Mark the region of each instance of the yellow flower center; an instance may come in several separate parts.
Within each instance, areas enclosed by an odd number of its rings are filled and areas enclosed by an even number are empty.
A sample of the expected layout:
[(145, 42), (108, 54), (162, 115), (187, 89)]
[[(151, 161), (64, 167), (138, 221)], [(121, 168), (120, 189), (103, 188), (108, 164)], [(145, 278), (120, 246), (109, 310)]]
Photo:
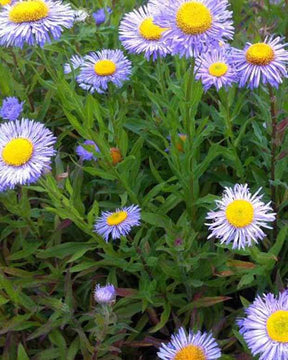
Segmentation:
[(249, 225), (252, 223), (254, 216), (254, 209), (252, 205), (249, 201), (243, 200), (235, 200), (229, 204), (226, 209), (226, 217), (229, 223), (235, 227), (237, 228), (241, 228)]
[(129, 214), (125, 211), (118, 211), (113, 213), (109, 216), (108, 216), (106, 221), (108, 225), (112, 226), (114, 225), (118, 225), (124, 221), (125, 221), (128, 215)]
[(107, 76), (112, 75), (114, 74), (116, 70), (116, 66), (114, 62), (106, 59), (107, 60), (100, 60), (95, 63), (94, 68), (95, 73), (100, 76)]
[(154, 40), (160, 40), (161, 37), (163, 32), (167, 30), (167, 28), (163, 28), (159, 26), (154, 24), (153, 19), (154, 18), (150, 17), (142, 21), (142, 22), (139, 27), (139, 32), (140, 34), (144, 39), (153, 41)]
[(220, 77), (226, 74), (228, 70), (228, 66), (225, 63), (221, 62), (217, 62), (210, 65), (208, 70), (210, 75), (217, 77)]
[(280, 342), (283, 343), (287, 343), (288, 341), (288, 311), (280, 310), (275, 312), (268, 318), (266, 325), (267, 331), (270, 338), (274, 341)]
[(193, 345), (188, 345), (176, 353), (174, 360), (206, 360), (206, 357), (203, 351), (200, 347)]
[(33, 153), (33, 145), (31, 141), (25, 138), (15, 138), (17, 139), (13, 139), (6, 144), (2, 151), (2, 158), (4, 162), (8, 165), (18, 167), (22, 165), (23, 165), (29, 161)]
[(265, 43), (257, 43), (252, 45), (247, 49), (246, 54), (246, 60), (250, 63), (256, 65), (267, 65), (271, 63), (274, 59), (275, 56), (274, 51), (271, 46)]
[(187, 2), (182, 4), (179, 8), (176, 15), (176, 23), (178, 27), (186, 34), (190, 35), (194, 35), (201, 34), (211, 28), (212, 24), (212, 16), (210, 10), (204, 5), (194, 1), (190, 1), (192, 2)]
[(49, 9), (45, 2), (40, 0), (29, 0), (27, 1), (19, 2), (15, 4), (12, 8), (9, 13), (9, 18), (12, 22), (17, 23), (29, 22), (33, 21), (37, 21), (47, 17), (49, 10)]
[(0, 5), (3, 5), (1, 6), (6, 5), (11, 3), (11, 0), (0, 0)]

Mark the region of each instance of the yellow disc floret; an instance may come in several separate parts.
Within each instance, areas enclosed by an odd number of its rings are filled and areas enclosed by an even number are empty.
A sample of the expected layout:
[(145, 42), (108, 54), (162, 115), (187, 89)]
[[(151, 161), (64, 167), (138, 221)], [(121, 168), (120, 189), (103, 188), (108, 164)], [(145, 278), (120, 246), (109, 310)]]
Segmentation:
[(2, 160), (8, 165), (18, 167), (25, 164), (30, 160), (33, 153), (33, 145), (31, 141), (25, 138), (17, 138), (9, 141), (5, 146), (2, 151)]
[(27, 0), (29, 1), (18, 2), (12, 7), (9, 13), (9, 20), (15, 23), (31, 22), (40, 20), (46, 17), (47, 17), (48, 13), (49, 13), (49, 9), (45, 2), (40, 0)]
[(2, 5), (3, 6), (11, 3), (11, 0), (0, 0), (0, 5)]
[(242, 228), (247, 226), (251, 224), (253, 220), (254, 216), (254, 209), (252, 205), (249, 201), (245, 200), (235, 200), (229, 204), (226, 209), (225, 214), (226, 212), (226, 217), (229, 223), (235, 227), (238, 228)]
[(271, 63), (274, 59), (275, 56), (274, 51), (271, 46), (265, 43), (257, 43), (252, 45), (247, 49), (246, 54), (246, 60), (250, 63), (256, 65), (267, 65)]
[(212, 24), (212, 16), (210, 10), (204, 5), (198, 2), (193, 1), (191, 2), (187, 2), (182, 4), (179, 8), (176, 14), (176, 23), (178, 27), (186, 34), (190, 35), (194, 35), (201, 34), (211, 28)]
[(198, 346), (192, 345), (188, 345), (176, 353), (174, 360), (206, 360), (206, 357), (202, 349)]
[(282, 310), (281, 310), (274, 312), (268, 319), (266, 325), (267, 331), (270, 338), (274, 341), (280, 342), (283, 343), (288, 343), (288, 311)]
[(94, 68), (95, 73), (100, 76), (107, 76), (112, 75), (115, 73), (116, 69), (116, 65), (113, 61), (109, 60), (105, 59), (107, 60), (100, 60), (95, 63)]
[(142, 21), (142, 22), (139, 27), (139, 32), (142, 37), (147, 40), (155, 41), (156, 40), (160, 40), (163, 32), (167, 30), (167, 29), (154, 24), (153, 19), (154, 18), (150, 17)]
[(125, 221), (128, 215), (129, 214), (125, 211), (117, 211), (119, 212), (115, 212), (108, 216), (106, 221), (109, 226), (118, 225), (124, 221)]
[(228, 65), (222, 62), (217, 62), (210, 65), (208, 70), (210, 75), (217, 77), (220, 77), (226, 74), (228, 70)]

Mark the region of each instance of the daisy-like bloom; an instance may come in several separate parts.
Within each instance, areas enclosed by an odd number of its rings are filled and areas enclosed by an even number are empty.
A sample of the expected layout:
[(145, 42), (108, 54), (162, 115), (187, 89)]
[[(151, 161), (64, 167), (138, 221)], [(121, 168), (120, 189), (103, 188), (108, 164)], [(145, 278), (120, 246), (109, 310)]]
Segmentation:
[(266, 37), (264, 42), (254, 43), (256, 44), (247, 43), (244, 49), (245, 50), (233, 49), (233, 60), (239, 74), (239, 86), (242, 87), (247, 86), (252, 89), (259, 87), (260, 83), (264, 84), (269, 84), (272, 86), (277, 88), (282, 82), (284, 77), (287, 77), (287, 71), (286, 67), (288, 63), (288, 53), (285, 49), (286, 44), (281, 42), (281, 37)]
[(107, 284), (106, 286), (100, 286), (100, 284), (97, 284), (94, 291), (94, 300), (100, 304), (110, 304), (114, 302), (116, 298), (116, 291), (115, 287), (111, 284)]
[(20, 102), (16, 97), (8, 97), (3, 100), (2, 106), (0, 109), (0, 117), (1, 117), (5, 120), (14, 121), (19, 118), (23, 110), (23, 108), (24, 102)]
[(197, 56), (208, 48), (219, 46), (219, 40), (224, 42), (228, 39), (232, 39), (234, 30), (231, 18), (233, 13), (228, 10), (228, 0), (167, 0), (161, 3), (161, 7), (159, 7), (159, 0), (150, 0), (150, 5), (155, 7), (155, 23), (163, 28), (169, 28), (163, 35), (163, 39), (171, 49), (173, 55), (177, 54), (181, 57), (184, 56), (188, 57)]
[(67, 74), (71, 73), (72, 71), (72, 67), (75, 71), (77, 69), (83, 64), (84, 60), (81, 56), (77, 55), (73, 55), (70, 59), (70, 62), (64, 64), (64, 73)]
[(51, 42), (51, 37), (55, 39), (59, 39), (65, 27), (66, 28), (72, 28), (74, 21), (74, 12), (69, 4), (62, 4), (61, 0), (21, 0), (9, 5), (7, 5), (2, 8), (0, 12), (0, 45), (23, 47), (24, 43), (31, 45), (39, 44), (41, 47), (47, 42)]
[(122, 161), (123, 160), (122, 155), (119, 148), (118, 148), (112, 147), (114, 148), (110, 148), (110, 153), (113, 165), (115, 165)]
[(212, 232), (208, 238), (215, 237), (219, 239), (221, 244), (225, 243), (226, 245), (232, 242), (233, 244), (232, 248), (244, 249), (247, 246), (251, 246), (264, 238), (265, 234), (261, 228), (262, 227), (271, 229), (271, 226), (267, 226), (267, 222), (273, 222), (275, 219), (275, 213), (271, 213), (272, 209), (270, 203), (266, 204), (261, 201), (262, 195), (258, 195), (261, 189), (260, 187), (253, 196), (250, 192), (247, 184), (243, 185), (236, 184), (233, 188), (226, 187), (221, 200), (216, 202), (218, 209), (207, 214), (207, 219), (212, 220), (212, 223), (206, 224)]
[(105, 241), (108, 242), (109, 237), (111, 233), (112, 239), (118, 239), (122, 236), (127, 235), (130, 231), (132, 227), (140, 225), (140, 210), (139, 206), (135, 205), (130, 205), (132, 206), (121, 208), (123, 209), (118, 209), (114, 212), (103, 212), (101, 216), (96, 220), (95, 227), (95, 232), (104, 237)]
[(174, 335), (172, 335), (171, 340), (167, 345), (162, 343), (157, 354), (160, 359), (165, 360), (212, 360), (217, 359), (221, 357), (221, 351), (218, 345), (212, 335), (205, 332), (201, 333), (199, 330), (196, 334), (189, 330), (189, 334), (187, 335), (184, 328), (180, 328), (178, 332)]
[(215, 86), (218, 92), (221, 87), (229, 88), (229, 87), (238, 80), (237, 74), (234, 67), (230, 55), (224, 50), (226, 49), (216, 49), (209, 52), (203, 53), (196, 59), (195, 64), (195, 76), (197, 80), (201, 80), (205, 91), (207, 91), (210, 87)]
[(80, 73), (76, 79), (80, 87), (93, 93), (95, 92), (102, 93), (108, 88), (108, 83), (113, 83), (116, 87), (121, 87), (124, 81), (129, 79), (131, 72), (131, 62), (126, 58), (121, 50), (109, 50), (105, 49), (100, 51), (91, 53), (84, 57), (84, 61), (81, 67)]
[(0, 186), (4, 189), (8, 188), (12, 189), (18, 184), (23, 185), (36, 182), (45, 170), (50, 170), (51, 158), (55, 154), (54, 145), (56, 140), (51, 131), (46, 128), (43, 124), (27, 119), (22, 119), (11, 122), (7, 122), (0, 125)]
[(259, 355), (259, 360), (288, 360), (288, 291), (286, 290), (277, 297), (270, 293), (258, 296), (250, 306), (245, 310), (246, 318), (238, 320), (237, 322), (240, 327), (240, 332), (243, 336), (249, 348), (254, 356)]
[(148, 6), (141, 6), (138, 10), (134, 10), (125, 15), (119, 26), (119, 38), (125, 48), (131, 53), (144, 53), (147, 60), (151, 57), (154, 61), (158, 57), (163, 57), (171, 51), (163, 39), (163, 34), (167, 29), (154, 24), (151, 6), (148, 3)]
[(76, 151), (77, 155), (83, 160), (93, 160), (97, 161), (97, 158), (94, 153), (100, 152), (99, 148), (98, 147), (94, 142), (90, 140), (86, 140), (83, 144), (84, 146), (81, 145), (77, 146)]

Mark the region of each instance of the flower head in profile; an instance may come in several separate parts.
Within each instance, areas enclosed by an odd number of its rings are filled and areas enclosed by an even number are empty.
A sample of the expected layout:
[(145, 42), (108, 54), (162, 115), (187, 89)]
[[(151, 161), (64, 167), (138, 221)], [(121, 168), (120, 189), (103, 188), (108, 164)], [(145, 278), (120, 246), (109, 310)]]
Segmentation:
[(1, 117), (5, 120), (14, 121), (18, 119), (21, 114), (23, 110), (23, 108), (24, 102), (20, 102), (17, 97), (8, 97), (3, 100), (3, 101), (2, 105), (0, 109), (0, 117)]
[(228, 10), (228, 0), (167, 0), (162, 2), (160, 8), (158, 0), (150, 0), (151, 6), (155, 8), (155, 23), (163, 28), (169, 28), (163, 35), (163, 39), (171, 49), (172, 55), (178, 54), (187, 57), (198, 56), (202, 51), (206, 51), (208, 47), (218, 47), (220, 41), (228, 40), (233, 38), (234, 29), (232, 25), (232, 12)]
[(4, 190), (8, 188), (12, 189), (17, 185), (23, 185), (36, 182), (45, 170), (50, 170), (51, 158), (55, 153), (54, 146), (56, 139), (51, 132), (43, 124), (27, 119), (23, 119), (4, 123), (0, 125), (0, 187)]
[(163, 39), (163, 34), (167, 29), (161, 27), (155, 24), (153, 20), (152, 10), (148, 3), (148, 6), (143, 6), (126, 14), (120, 24), (119, 29), (119, 38), (125, 48), (131, 53), (144, 53), (147, 60), (151, 57), (154, 61), (158, 57), (164, 57), (170, 51), (167, 45)]
[(218, 345), (212, 335), (205, 332), (202, 333), (199, 331), (195, 333), (190, 330), (187, 336), (184, 328), (180, 328), (178, 332), (174, 335), (172, 335), (171, 340), (167, 345), (162, 343), (157, 354), (159, 359), (166, 360), (214, 360), (221, 358), (221, 351)]
[(111, 284), (107, 284), (106, 286), (102, 286), (99, 284), (97, 284), (94, 291), (94, 300), (100, 304), (110, 304), (114, 302), (116, 298), (116, 291), (115, 287)]
[(74, 12), (69, 4), (62, 4), (62, 0), (24, 0), (22, 1), (13, 2), (9, 5), (4, 6), (0, 11), (0, 45), (9, 46), (23, 47), (24, 44), (33, 45), (38, 44), (42, 46), (47, 42), (51, 42), (51, 38), (56, 39), (60, 38), (62, 33), (65, 28), (72, 28), (74, 21)]
[(78, 55), (74, 55), (70, 58), (69, 62), (64, 64), (64, 74), (68, 74), (72, 72), (72, 69), (75, 70), (77, 69), (82, 65), (84, 61), (83, 57), (82, 57)]
[(237, 321), (240, 328), (240, 332), (243, 336), (246, 343), (251, 351), (253, 356), (259, 356), (259, 360), (284, 360), (288, 359), (288, 292), (287, 290), (276, 296), (271, 293), (265, 294), (262, 296), (257, 296), (253, 303), (245, 310), (246, 317)]
[(247, 246), (251, 246), (264, 238), (265, 234), (261, 228), (262, 227), (271, 229), (271, 226), (267, 225), (268, 222), (273, 222), (275, 219), (275, 213), (271, 212), (272, 210), (270, 203), (266, 204), (261, 201), (262, 195), (258, 195), (261, 190), (261, 187), (253, 196), (250, 192), (247, 184), (243, 185), (236, 184), (233, 188), (226, 187), (221, 200), (216, 201), (217, 209), (208, 213), (207, 219), (212, 221), (211, 223), (207, 224), (211, 233), (208, 238), (215, 237), (219, 239), (221, 244), (225, 243), (227, 245), (232, 242), (232, 248), (244, 249)]
[(215, 86), (218, 92), (221, 87), (227, 88), (233, 85), (238, 79), (237, 74), (235, 69), (231, 58), (228, 52), (221, 48), (222, 49), (215, 49), (208, 52), (203, 53), (196, 59), (195, 64), (195, 78), (201, 81), (206, 92), (210, 87)]
[(78, 145), (76, 149), (77, 156), (78, 155), (81, 159), (82, 160), (93, 160), (97, 161), (97, 156), (96, 158), (95, 152), (100, 152), (99, 148), (98, 147), (95, 143), (96, 142), (89, 140), (85, 140), (87, 141), (84, 141), (83, 145)]
[(105, 241), (107, 242), (111, 234), (112, 239), (118, 239), (122, 236), (126, 236), (130, 231), (132, 227), (140, 225), (140, 208), (136, 204), (131, 206), (122, 208), (123, 209), (118, 209), (114, 212), (103, 212), (101, 216), (96, 220), (95, 227), (95, 232), (104, 237)]
[(89, 16), (88, 12), (84, 9), (79, 9), (74, 11), (74, 21), (77, 22), (85, 22), (86, 20)]
[(117, 87), (121, 87), (124, 81), (128, 80), (131, 74), (131, 62), (126, 58), (121, 50), (109, 50), (105, 49), (97, 52), (93, 52), (84, 57), (84, 61), (80, 68), (80, 73), (76, 79), (80, 87), (93, 93), (95, 92), (102, 93), (108, 89), (108, 84), (113, 83)]
[(266, 37), (264, 42), (254, 43), (256, 44), (247, 43), (244, 49), (245, 50), (233, 49), (233, 60), (239, 75), (239, 86), (242, 87), (246, 86), (251, 89), (259, 87), (261, 83), (265, 85), (269, 84), (274, 87), (278, 88), (278, 85), (283, 82), (283, 78), (287, 77), (288, 52), (285, 48), (286, 44), (280, 42), (283, 40), (279, 37)]
[(105, 23), (107, 15), (108, 13), (109, 15), (112, 11), (111, 8), (107, 7), (107, 9), (103, 8), (100, 9), (93, 13), (92, 15), (94, 19), (97, 26), (101, 25), (101, 24)]

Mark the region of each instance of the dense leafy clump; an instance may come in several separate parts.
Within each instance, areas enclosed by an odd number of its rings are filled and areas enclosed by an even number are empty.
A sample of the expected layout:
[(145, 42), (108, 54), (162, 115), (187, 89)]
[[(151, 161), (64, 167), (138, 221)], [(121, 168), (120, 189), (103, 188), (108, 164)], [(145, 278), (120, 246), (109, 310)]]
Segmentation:
[[(229, 89), (219, 88), (207, 78), (204, 92), (200, 77), (196, 80), (193, 71), (195, 63), (193, 59), (169, 55), (148, 60), (144, 55), (128, 54), (119, 41), (119, 24), (124, 15), (142, 4), (138, 0), (106, 1), (70, 1), (68, 25), (63, 27), (59, 18), (59, 33), (53, 35), (56, 40), (41, 47), (13, 39), (24, 48), (0, 46), (0, 93), (2, 106), (6, 97), (16, 97), (17, 110), (2, 109), (2, 121), (14, 121), (15, 115), (40, 122), (57, 138), (56, 154), (45, 168), (39, 170), (32, 184), (18, 185), (11, 179), (14, 189), (0, 188), (0, 351), (2, 360), (155, 359), (162, 343), (167, 343), (178, 328), (212, 332), (222, 352), (221, 359), (253, 359), (236, 322), (257, 295), (269, 292), (277, 294), (285, 289), (288, 272), (287, 258), (288, 194), (287, 79), (279, 86), (253, 86), (240, 88), (233, 76), (229, 81)], [(253, 195), (261, 186), (262, 202), (270, 206), (277, 215), (268, 217), (273, 229), (267, 229), (256, 245), (239, 247), (209, 236), (207, 214), (216, 209), (215, 200), (220, 200), (225, 187), (231, 188), (236, 184), (248, 184)], [(288, 30), (287, 14), (288, 3), (271, 1), (230, 0), (235, 30), (232, 46), (242, 50), (247, 42), (255, 43), (275, 34), (286, 37)], [(97, 78), (94, 94), (79, 84), (79, 67), (84, 66), (81, 57), (105, 49), (121, 49), (121, 61), (129, 66), (129, 71), (120, 77), (121, 87), (105, 61), (97, 76), (101, 77), (105, 71), (113, 79), (105, 84)], [(108, 218), (113, 229), (102, 229), (101, 216)], [(73, 9), (87, 10), (77, 13), (77, 20), (72, 28)], [(119, 222), (126, 220), (125, 228), (119, 228)], [(227, 39), (231, 38), (230, 19)], [(109, 287), (96, 294), (106, 283)]]

